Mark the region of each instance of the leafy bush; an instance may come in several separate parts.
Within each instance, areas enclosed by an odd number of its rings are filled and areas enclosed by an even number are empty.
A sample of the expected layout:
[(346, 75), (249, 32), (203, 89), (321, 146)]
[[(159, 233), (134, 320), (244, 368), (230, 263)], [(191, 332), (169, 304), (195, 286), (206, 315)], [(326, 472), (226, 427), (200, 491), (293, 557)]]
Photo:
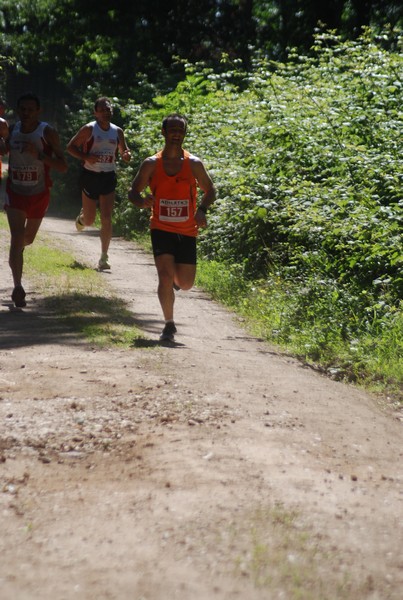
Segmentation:
[[(200, 236), (199, 249), (204, 258), (232, 266), (230, 272), (241, 274), (244, 303), (258, 308), (263, 322), (277, 300), (283, 316), (274, 323), (267, 317), (266, 336), (291, 345), (306, 356), (315, 359), (335, 360), (347, 351), (351, 357), (357, 354), (357, 340), (380, 339), (401, 327), (400, 303), (403, 296), (402, 199), (402, 148), (401, 144), (403, 91), (401, 54), (386, 52), (367, 30), (359, 40), (344, 42), (330, 33), (318, 35), (311, 56), (291, 55), (287, 65), (257, 58), (252, 73), (244, 73), (235, 65), (220, 74), (189, 64), (187, 79), (172, 93), (156, 99), (152, 108), (135, 110), (136, 125), (131, 142), (136, 145), (139, 161), (163, 146), (159, 128), (163, 116), (172, 111), (184, 112), (190, 119), (186, 147), (204, 160), (217, 185), (218, 200), (209, 217), (209, 229)], [(146, 226), (141, 213), (130, 209), (127, 213), (128, 230)], [(132, 172), (121, 182), (127, 189)]]

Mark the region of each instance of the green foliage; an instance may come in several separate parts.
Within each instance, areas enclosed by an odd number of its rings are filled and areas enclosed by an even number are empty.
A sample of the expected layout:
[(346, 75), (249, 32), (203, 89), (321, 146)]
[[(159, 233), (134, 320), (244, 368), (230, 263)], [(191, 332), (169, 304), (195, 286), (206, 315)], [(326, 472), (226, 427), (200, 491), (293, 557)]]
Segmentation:
[[(314, 360), (324, 359), (329, 365), (347, 351), (352, 361), (357, 354), (357, 347), (368, 347), (369, 338), (385, 345), (389, 331), (393, 337), (401, 325), (400, 301), (403, 296), (402, 197), (402, 149), (401, 145), (403, 86), (401, 78), (403, 59), (402, 54), (386, 52), (367, 30), (357, 41), (343, 42), (333, 34), (318, 34), (311, 57), (292, 54), (287, 64), (256, 60), (253, 71), (247, 74), (233, 67), (218, 74), (208, 69), (189, 67), (187, 78), (172, 93), (156, 99), (153, 108), (144, 111), (139, 121), (135, 141), (143, 157), (159, 149), (158, 126), (166, 113), (176, 110), (187, 114), (190, 125), (185, 147), (204, 159), (218, 187), (218, 201), (209, 216), (209, 229), (200, 236), (199, 248), (204, 257), (230, 266), (223, 280), (223, 287), (231, 290), (231, 277), (236, 271), (242, 278), (255, 307), (259, 305), (263, 321), (272, 309), (266, 298), (280, 302), (282, 315), (275, 324), (268, 316), (266, 335), (297, 348), (298, 352)], [(369, 362), (362, 351), (361, 373)]]
[[(308, 52), (318, 24), (340, 32), (343, 36), (355, 38), (361, 27), (370, 25), (378, 31), (387, 26), (390, 34), (382, 41), (385, 46), (396, 47), (398, 26), (403, 22), (401, 3), (397, 0), (335, 0), (328, 2), (269, 0), (190, 0), (171, 3), (165, 2), (94, 0), (3, 0), (0, 4), (0, 50), (15, 61), (18, 72), (26, 74), (29, 88), (35, 87), (40, 96), (51, 80), (65, 101), (78, 105), (88, 85), (97, 84), (105, 95), (116, 95), (124, 99), (135, 98), (137, 102), (148, 102), (156, 93), (172, 89), (184, 77), (183, 61), (203, 61), (217, 72), (221, 72), (221, 57), (224, 53), (233, 60), (239, 59), (249, 71), (254, 51), (260, 51), (271, 57), (283, 59), (288, 56), (290, 47), (296, 47), (301, 52)], [(10, 86), (10, 92), (14, 87), (14, 80)]]

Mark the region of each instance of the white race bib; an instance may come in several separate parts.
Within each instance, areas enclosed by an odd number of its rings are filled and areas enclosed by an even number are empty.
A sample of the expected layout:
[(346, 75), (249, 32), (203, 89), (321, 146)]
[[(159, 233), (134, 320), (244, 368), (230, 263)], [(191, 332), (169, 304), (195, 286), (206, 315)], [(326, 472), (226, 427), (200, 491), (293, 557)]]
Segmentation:
[(173, 200), (161, 199), (159, 205), (159, 217), (160, 221), (171, 222), (183, 222), (189, 220), (189, 200)]
[(38, 181), (38, 169), (34, 166), (19, 166), (12, 168), (12, 182), (21, 186), (35, 186)]

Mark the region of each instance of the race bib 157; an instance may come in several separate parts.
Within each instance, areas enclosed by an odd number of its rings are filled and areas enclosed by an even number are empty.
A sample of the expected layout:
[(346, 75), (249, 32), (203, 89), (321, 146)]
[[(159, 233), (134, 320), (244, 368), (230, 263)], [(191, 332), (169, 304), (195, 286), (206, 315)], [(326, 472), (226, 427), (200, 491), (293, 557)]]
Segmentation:
[(160, 221), (178, 222), (182, 222), (188, 220), (189, 216), (189, 200), (173, 200), (161, 199), (159, 205), (159, 217)]

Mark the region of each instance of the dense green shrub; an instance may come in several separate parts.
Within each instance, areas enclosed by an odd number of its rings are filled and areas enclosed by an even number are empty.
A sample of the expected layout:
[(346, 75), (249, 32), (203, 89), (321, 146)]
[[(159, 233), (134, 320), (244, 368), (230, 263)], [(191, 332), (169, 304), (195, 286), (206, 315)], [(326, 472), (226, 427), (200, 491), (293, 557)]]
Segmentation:
[[(173, 110), (185, 113), (189, 119), (189, 132), (185, 144), (188, 149), (203, 158), (217, 185), (219, 199), (210, 214), (208, 231), (201, 234), (199, 248), (205, 258), (231, 265), (250, 287), (246, 295), (263, 316), (281, 296), (282, 318), (268, 326), (268, 333), (287, 344), (294, 339), (296, 330), (300, 331), (299, 347), (309, 334), (317, 340), (303, 343), (307, 356), (316, 357), (320, 349), (346, 344), (363, 336), (382, 336), (384, 331), (401, 328), (400, 302), (403, 296), (402, 201), (402, 147), (401, 143), (403, 92), (402, 74), (403, 58), (401, 54), (386, 52), (368, 31), (356, 42), (343, 42), (332, 34), (319, 34), (310, 57), (292, 54), (287, 65), (256, 59), (253, 72), (246, 74), (233, 66), (221, 74), (189, 65), (187, 78), (172, 94), (156, 99), (152, 109), (135, 111), (132, 142), (137, 148), (138, 162), (161, 147), (160, 124), (163, 116)], [(127, 230), (145, 228), (145, 216), (126, 206), (124, 216), (129, 218)], [(123, 197), (134, 173), (128, 170), (120, 186)]]

